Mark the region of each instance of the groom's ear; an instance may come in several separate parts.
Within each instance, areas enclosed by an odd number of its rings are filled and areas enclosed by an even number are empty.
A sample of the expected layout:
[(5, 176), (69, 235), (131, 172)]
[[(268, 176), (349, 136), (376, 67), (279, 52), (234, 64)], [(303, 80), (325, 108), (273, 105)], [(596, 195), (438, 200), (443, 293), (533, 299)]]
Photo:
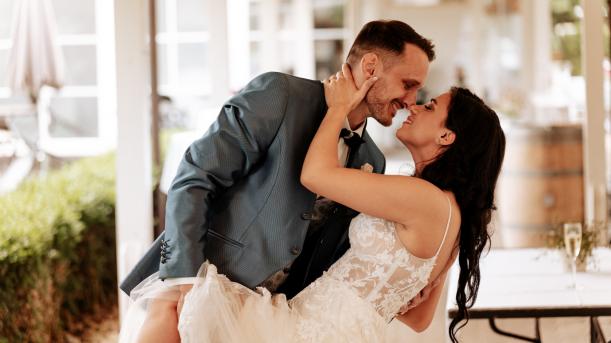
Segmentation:
[(364, 54), (361, 60), (361, 65), (360, 63), (361, 71), (365, 79), (366, 79), (374, 75), (375, 71), (379, 67), (380, 63), (379, 58), (377, 54), (372, 52), (367, 52), (369, 53)]

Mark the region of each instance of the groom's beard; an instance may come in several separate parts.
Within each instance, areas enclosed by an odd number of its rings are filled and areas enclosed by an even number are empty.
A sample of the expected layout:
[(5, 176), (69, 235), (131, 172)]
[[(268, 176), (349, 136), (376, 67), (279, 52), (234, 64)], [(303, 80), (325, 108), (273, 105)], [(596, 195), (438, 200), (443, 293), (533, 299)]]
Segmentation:
[(391, 125), (393, 120), (394, 108), (392, 108), (392, 102), (389, 100), (383, 98), (383, 94), (385, 93), (385, 87), (382, 85), (375, 84), (369, 91), (366, 96), (365, 101), (369, 112), (372, 117), (382, 125), (387, 127)]
[(367, 105), (369, 111), (372, 117), (382, 125), (387, 127), (391, 125), (393, 118), (391, 112), (390, 114), (391, 108), (390, 110), (391, 104), (389, 103), (372, 103), (368, 102)]

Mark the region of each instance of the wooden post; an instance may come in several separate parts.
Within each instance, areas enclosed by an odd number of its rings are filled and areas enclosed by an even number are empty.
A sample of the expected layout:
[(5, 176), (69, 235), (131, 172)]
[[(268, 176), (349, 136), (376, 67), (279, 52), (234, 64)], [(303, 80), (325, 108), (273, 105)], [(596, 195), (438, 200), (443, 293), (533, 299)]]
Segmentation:
[[(603, 223), (606, 229), (607, 217), (606, 184), (606, 161), (604, 124), (605, 118), (603, 87), (603, 69), (602, 65), (604, 56), (603, 41), (603, 24), (602, 1), (582, 0), (581, 4), (584, 14), (582, 22), (582, 62), (584, 73), (586, 93), (586, 105), (583, 125), (584, 155), (584, 210), (586, 223)], [(606, 230), (601, 231), (601, 243), (606, 241)]]

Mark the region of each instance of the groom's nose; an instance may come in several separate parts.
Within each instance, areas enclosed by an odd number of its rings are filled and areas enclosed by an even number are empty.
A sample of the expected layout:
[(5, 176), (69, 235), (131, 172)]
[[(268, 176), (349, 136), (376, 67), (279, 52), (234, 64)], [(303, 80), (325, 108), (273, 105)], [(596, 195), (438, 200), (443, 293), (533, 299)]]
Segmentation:
[(406, 106), (410, 106), (416, 103), (416, 99), (417, 93), (416, 91), (410, 91), (406, 93), (402, 99), (402, 101)]

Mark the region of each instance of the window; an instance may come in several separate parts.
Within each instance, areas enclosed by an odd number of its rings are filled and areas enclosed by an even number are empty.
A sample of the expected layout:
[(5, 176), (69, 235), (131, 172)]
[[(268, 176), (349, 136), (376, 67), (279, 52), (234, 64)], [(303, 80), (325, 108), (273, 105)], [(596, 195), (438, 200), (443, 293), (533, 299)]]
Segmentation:
[(10, 95), (10, 91), (8, 88), (7, 79), (8, 75), (7, 70), (7, 66), (10, 46), (11, 44), (10, 40), (11, 28), (11, 19), (14, 5), (16, 4), (16, 0), (5, 0), (0, 2), (0, 101), (5, 102)]
[(212, 89), (211, 73), (209, 68), (213, 65), (209, 62), (210, 34), (208, 30), (207, 9), (207, 0), (157, 0), (157, 34), (159, 85), (159, 94), (170, 99), (174, 120), (161, 119), (164, 126), (197, 126), (196, 122), (201, 114), (201, 110), (210, 105)]
[(346, 55), (345, 42), (351, 40), (351, 33), (344, 20), (344, 16), (349, 0), (317, 0), (313, 1), (295, 0), (284, 0), (273, 2), (262, 0), (251, 0), (249, 5), (250, 49), (250, 74), (251, 78), (263, 72), (273, 70), (310, 78), (323, 79), (341, 68), (341, 64)]
[[(114, 43), (112, 33), (113, 11), (112, 2), (101, 0), (84, 0), (76, 2), (68, 0), (52, 0), (51, 5), (54, 11), (58, 33), (57, 40), (64, 58), (64, 87), (60, 90), (41, 94), (40, 100), (44, 108), (44, 114), (38, 116), (40, 128), (38, 138), (43, 149), (49, 153), (61, 156), (79, 156), (93, 154), (109, 149), (114, 145), (115, 135), (114, 92)], [(0, 100), (4, 102), (13, 102), (19, 99), (13, 98), (7, 84), (7, 67), (8, 55), (11, 44), (11, 24), (13, 11), (17, 0), (0, 1)]]
[(314, 48), (315, 54), (315, 62), (316, 78), (321, 80), (326, 78), (340, 69), (345, 57), (344, 48), (345, 42), (350, 41), (350, 32), (345, 29), (344, 13), (345, 9), (346, 1), (342, 0), (315, 0), (313, 9), (314, 33), (315, 44)]

